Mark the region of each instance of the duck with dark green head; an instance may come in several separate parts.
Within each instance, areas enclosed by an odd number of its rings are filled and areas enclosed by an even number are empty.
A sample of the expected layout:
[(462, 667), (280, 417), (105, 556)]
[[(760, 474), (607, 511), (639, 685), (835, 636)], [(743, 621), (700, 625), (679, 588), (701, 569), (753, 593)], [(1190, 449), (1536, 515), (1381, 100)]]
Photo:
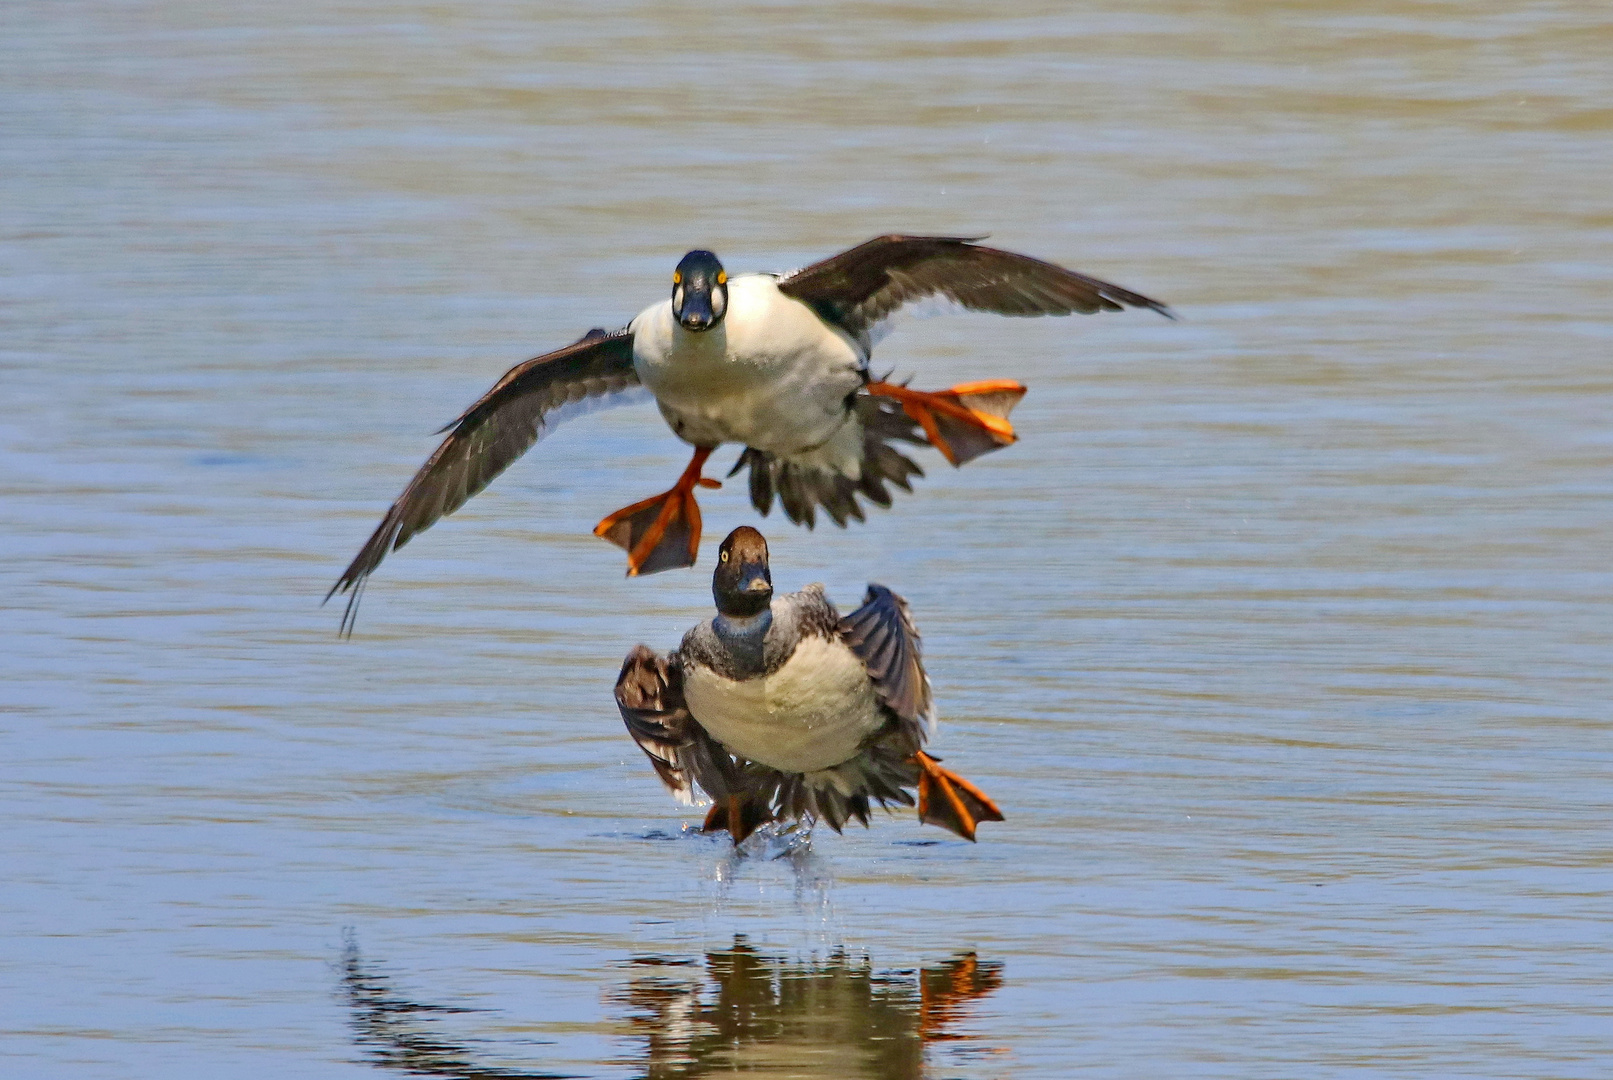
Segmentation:
[(709, 455), (724, 443), (744, 447), (729, 476), (748, 468), (750, 501), (765, 516), (777, 500), (790, 521), (812, 527), (820, 509), (839, 526), (864, 517), (865, 503), (890, 507), (893, 486), (907, 491), (922, 471), (898, 446), (932, 444), (954, 467), (1017, 441), (1008, 416), (1026, 390), (1015, 380), (993, 378), (930, 393), (876, 376), (871, 366), (872, 349), (900, 311), (916, 303), (940, 301), (965, 309), (1014, 316), (1061, 315), (1142, 307), (1170, 316), (1166, 306), (1141, 294), (1034, 258), (981, 245), (974, 238), (888, 235), (793, 272), (730, 275), (713, 252), (690, 250), (672, 272), (669, 294), (613, 333), (598, 328), (571, 345), (516, 366), (446, 428), (447, 437), (412, 479), (330, 592), (351, 592), (343, 629), (349, 629), (363, 583), (389, 553), (479, 492), (558, 421), (585, 401), (616, 398), (641, 385), (651, 393), (672, 433), (694, 449), (691, 461), (671, 489), (605, 516), (594, 532), (626, 550), (630, 576), (695, 565), (702, 529), (696, 489), (722, 486), (703, 474)]

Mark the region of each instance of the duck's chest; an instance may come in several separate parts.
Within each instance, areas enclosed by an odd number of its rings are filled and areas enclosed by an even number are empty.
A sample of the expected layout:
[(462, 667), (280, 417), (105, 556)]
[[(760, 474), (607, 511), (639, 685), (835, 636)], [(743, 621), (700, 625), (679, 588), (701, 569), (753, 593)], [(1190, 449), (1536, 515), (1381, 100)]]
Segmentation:
[(862, 386), (864, 357), (851, 339), (823, 322), (805, 305), (780, 293), (770, 275), (745, 275), (730, 279), (728, 309), (723, 321), (711, 330), (693, 334), (676, 323), (669, 300), (644, 311), (633, 323), (635, 368), (642, 383), (654, 394), (667, 421), (682, 438), (698, 444), (738, 442), (784, 453), (821, 443), (846, 419), (846, 397)]
[(737, 755), (786, 772), (809, 772), (837, 765), (858, 754), (865, 740), (885, 724), (873, 688), (861, 661), (842, 642), (811, 636), (802, 639), (788, 660), (771, 674), (743, 680), (728, 679), (703, 665), (690, 665), (684, 672), (684, 694), (691, 713), (712, 736)]

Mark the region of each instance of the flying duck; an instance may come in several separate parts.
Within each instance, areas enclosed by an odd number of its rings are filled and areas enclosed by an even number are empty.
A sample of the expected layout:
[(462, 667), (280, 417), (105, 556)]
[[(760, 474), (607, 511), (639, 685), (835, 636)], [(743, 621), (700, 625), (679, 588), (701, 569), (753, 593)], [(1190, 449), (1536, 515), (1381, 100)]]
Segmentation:
[(881, 585), (869, 585), (862, 607), (842, 618), (817, 583), (778, 598), (773, 595), (766, 539), (755, 529), (741, 525), (721, 545), (712, 585), (718, 614), (688, 631), (678, 649), (665, 658), (641, 644), (628, 654), (616, 685), (615, 697), (629, 733), (679, 800), (692, 803), (696, 785), (714, 800), (703, 830), (728, 832), (736, 845), (765, 821), (824, 820), (837, 831), (852, 817), (867, 825), (870, 804), (913, 806), (908, 789), (916, 788), (919, 821), (940, 825), (972, 841), (979, 821), (1002, 821), (1001, 811), (986, 794), (921, 750), (936, 721), (917, 631), (902, 598)]
[(627, 550), (629, 576), (694, 565), (702, 530), (695, 488), (722, 486), (702, 473), (712, 450), (727, 442), (745, 446), (729, 477), (748, 467), (751, 500), (764, 516), (777, 496), (791, 522), (812, 527), (819, 506), (839, 525), (864, 516), (858, 497), (889, 507), (889, 484), (911, 491), (910, 478), (923, 471), (890, 442), (934, 445), (954, 467), (1017, 439), (1007, 416), (1026, 390), (1016, 381), (995, 378), (928, 393), (876, 377), (870, 367), (871, 349), (903, 306), (934, 298), (974, 310), (1013, 316), (1061, 315), (1140, 307), (1174, 318), (1166, 305), (1127, 289), (1026, 256), (979, 245), (973, 238), (887, 235), (791, 273), (729, 275), (711, 251), (692, 250), (676, 265), (669, 298), (650, 305), (619, 331), (593, 330), (573, 344), (517, 365), (443, 430), (447, 436), (410, 482), (325, 598), (351, 590), (342, 629), (350, 631), (364, 582), (388, 554), (476, 494), (531, 446), (573, 405), (643, 387), (653, 395), (672, 432), (695, 448), (691, 462), (670, 490), (607, 515), (594, 532)]

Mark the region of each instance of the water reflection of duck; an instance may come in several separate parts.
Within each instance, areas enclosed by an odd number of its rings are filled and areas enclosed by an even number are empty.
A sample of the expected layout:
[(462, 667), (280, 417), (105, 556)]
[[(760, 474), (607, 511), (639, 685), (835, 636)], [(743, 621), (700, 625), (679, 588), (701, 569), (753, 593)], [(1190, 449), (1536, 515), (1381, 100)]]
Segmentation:
[(444, 1037), (430, 1026), (431, 1021), (481, 1010), (419, 1003), (394, 992), (387, 976), (363, 959), (355, 941), (349, 937), (341, 964), (342, 984), (349, 1006), (349, 1020), (356, 1040), (374, 1065), (410, 1075), (448, 1077), (458, 1080), (579, 1080), (574, 1075), (520, 1068), (508, 1068), (481, 1062), (484, 1053)]
[(969, 1039), (954, 1029), (971, 1001), (989, 994), (1002, 985), (1001, 964), (982, 962), (971, 952), (917, 972), (878, 972), (868, 960), (836, 951), (820, 962), (793, 962), (760, 953), (739, 936), (731, 949), (706, 954), (704, 971), (691, 977), (678, 961), (670, 966), (658, 957), (641, 958), (637, 964), (657, 970), (634, 979), (617, 1000), (628, 1006), (634, 1031), (645, 1040), (645, 1076), (658, 1080), (758, 1072), (808, 1078), (916, 1080), (926, 1075), (924, 1051), (928, 1043)]
[[(924, 1049), (931, 1044), (966, 1042), (974, 1037), (958, 1030), (972, 1003), (1002, 986), (1002, 965), (966, 953), (919, 970), (885, 971), (840, 949), (821, 960), (801, 962), (763, 954), (738, 935), (731, 948), (709, 951), (700, 963), (677, 957), (639, 956), (630, 961), (634, 976), (606, 1000), (623, 1009), (632, 1036), (642, 1042), (642, 1051), (631, 1064), (644, 1080), (671, 1080), (754, 1072), (830, 1080), (919, 1080), (928, 1075)], [(350, 939), (341, 969), (354, 1036), (373, 1064), (407, 1074), (479, 1080), (560, 1080), (562, 1073), (492, 1064), (487, 1046), (458, 1043), (430, 1022), (475, 1011), (421, 1003), (395, 992), (387, 976), (363, 959)]]
[(671, 297), (647, 308), (618, 332), (593, 331), (573, 344), (516, 366), (445, 429), (449, 434), (409, 483), (330, 592), (352, 592), (343, 625), (349, 629), (363, 583), (387, 555), (484, 488), (573, 406), (641, 386), (651, 391), (674, 434), (695, 447), (693, 460), (671, 490), (606, 516), (595, 533), (627, 549), (630, 575), (694, 564), (702, 528), (694, 489), (718, 484), (701, 476), (708, 455), (724, 442), (746, 446), (733, 472), (748, 466), (751, 500), (765, 516), (777, 495), (791, 521), (812, 526), (819, 506), (839, 525), (864, 516), (858, 497), (889, 507), (889, 483), (907, 490), (919, 467), (889, 444), (892, 440), (935, 445), (954, 466), (1015, 440), (1007, 415), (1025, 391), (1016, 381), (994, 380), (927, 393), (875, 378), (869, 366), (872, 347), (899, 308), (935, 297), (971, 310), (1015, 316), (1060, 315), (1142, 307), (1170, 316), (1165, 305), (1130, 290), (1035, 259), (957, 238), (892, 235), (878, 238), (792, 273), (729, 276), (710, 251), (690, 251), (674, 270)]
[(824, 820), (837, 831), (852, 817), (867, 825), (870, 803), (914, 805), (909, 789), (917, 788), (919, 817), (973, 841), (977, 822), (1004, 820), (989, 796), (921, 750), (934, 725), (934, 707), (916, 630), (903, 599), (883, 586), (869, 585), (863, 606), (842, 619), (819, 585), (774, 598), (766, 540), (754, 529), (741, 525), (723, 541), (712, 582), (717, 615), (687, 632), (679, 648), (664, 659), (642, 644), (629, 653), (617, 682), (616, 699), (630, 733), (675, 796), (691, 802), (696, 785), (714, 800), (704, 829), (728, 831), (737, 844), (767, 820)]

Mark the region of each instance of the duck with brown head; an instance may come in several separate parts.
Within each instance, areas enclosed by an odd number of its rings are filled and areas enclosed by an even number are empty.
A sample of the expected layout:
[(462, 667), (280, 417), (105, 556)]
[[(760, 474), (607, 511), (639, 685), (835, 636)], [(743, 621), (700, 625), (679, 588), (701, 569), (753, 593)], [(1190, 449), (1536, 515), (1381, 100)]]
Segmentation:
[(712, 580), (717, 615), (689, 630), (678, 649), (663, 659), (641, 644), (628, 656), (616, 686), (617, 702), (630, 732), (673, 792), (688, 801), (697, 785), (714, 800), (705, 828), (727, 830), (737, 843), (765, 820), (824, 820), (837, 831), (852, 817), (868, 825), (870, 804), (913, 806), (915, 788), (920, 818), (973, 840), (978, 821), (1003, 819), (996, 805), (977, 787), (941, 766), (921, 749), (934, 728), (935, 712), (917, 631), (902, 598), (881, 585), (869, 585), (862, 607), (842, 618), (818, 584), (781, 596), (774, 596), (766, 541), (758, 531), (743, 525), (724, 539)]
[(714, 572), (712, 590), (719, 615), (729, 620), (745, 620), (753, 618), (769, 608), (773, 594), (767, 542), (760, 532), (748, 526), (742, 526), (732, 531), (719, 548), (718, 564)]

